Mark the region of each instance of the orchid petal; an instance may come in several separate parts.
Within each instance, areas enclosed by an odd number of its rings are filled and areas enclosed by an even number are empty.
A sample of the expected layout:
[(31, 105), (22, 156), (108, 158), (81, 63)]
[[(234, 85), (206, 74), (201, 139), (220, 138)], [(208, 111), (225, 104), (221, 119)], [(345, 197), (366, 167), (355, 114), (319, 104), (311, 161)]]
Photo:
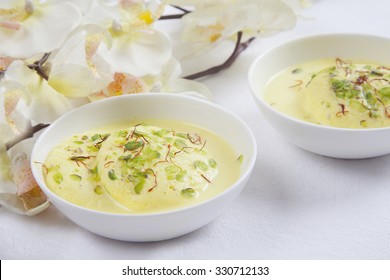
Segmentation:
[(14, 146), (8, 153), (2, 152), (0, 147), (1, 158), (0, 159), (0, 185), (0, 204), (10, 210), (19, 214), (29, 215), (31, 216), (39, 213), (46, 209), (49, 205), (49, 201), (40, 189), (32, 176), (30, 165), (28, 158), (31, 152), (34, 143), (36, 139), (32, 138), (21, 142)]
[(22, 61), (14, 61), (9, 67), (3, 79), (2, 83), (6, 92), (13, 91), (13, 94), (20, 94), (21, 98), (18, 103), (15, 109), (18, 112), (26, 118), (44, 124), (50, 123), (66, 112), (72, 109), (72, 107), (65, 96), (59, 93), (49, 86), (47, 82), (40, 77), (33, 71), (29, 69)]
[(102, 45), (98, 50), (98, 54), (105, 58), (110, 64), (116, 72), (122, 72), (137, 76), (142, 76), (150, 74), (154, 75), (159, 73), (164, 65), (171, 57), (171, 44), (170, 40), (166, 34), (156, 30), (149, 29), (147, 30), (137, 30), (115, 37), (113, 42), (113, 46), (109, 49)]
[(15, 136), (23, 132), (30, 123), (26, 118), (16, 110), (17, 104), (21, 97), (17, 90), (12, 89), (18, 87), (18, 83), (9, 80), (7, 88), (3, 86), (0, 89), (0, 104), (4, 104), (4, 110), (1, 111), (0, 116), (0, 134), (4, 141), (8, 141)]
[(68, 63), (68, 64), (63, 65), (56, 68), (51, 73), (48, 83), (53, 89), (61, 93), (66, 96), (74, 98), (77, 97), (85, 97), (98, 90), (105, 84), (101, 85), (96, 84), (95, 77), (91, 71), (87, 68), (76, 64), (72, 64)]
[(186, 79), (179, 78), (182, 71), (181, 66), (177, 60), (173, 58), (171, 58), (168, 63), (165, 64), (162, 70), (158, 75), (154, 76), (150, 75), (143, 77), (143, 79), (149, 86), (149, 92), (165, 92), (176, 93), (191, 92), (206, 99), (210, 100), (212, 99), (212, 95), (209, 89), (204, 85), (198, 82)]
[(96, 25), (87, 25), (74, 32), (72, 35), (59, 50), (54, 57), (48, 83), (52, 88), (68, 97), (86, 97), (95, 92), (100, 90), (113, 80), (109, 64), (102, 58), (95, 53), (100, 45), (103, 41), (107, 47), (111, 47), (111, 38), (107, 31)]
[(175, 93), (192, 92), (193, 95), (209, 100), (213, 100), (213, 97), (211, 92), (210, 89), (203, 84), (192, 80), (184, 79), (175, 79), (170, 86), (170, 87), (165, 91)]
[(183, 33), (183, 39), (188, 42), (192, 43), (194, 52), (198, 54), (202, 51), (204, 52), (210, 50), (210, 46), (215, 46), (219, 45), (221, 41), (230, 40), (235, 40), (238, 32), (243, 32), (242, 41), (245, 41), (253, 37), (268, 35), (272, 35), (279, 32), (293, 28), (296, 23), (297, 17), (292, 8), (287, 5), (281, 0), (232, 0), (229, 5), (219, 1), (209, 5), (201, 5), (193, 12), (185, 15), (182, 19), (185, 26)]
[(54, 5), (37, 5), (36, 10), (24, 20), (19, 22), (20, 28), (12, 30), (0, 26), (0, 41), (2, 42), (0, 46), (0, 54), (15, 58), (27, 58), (39, 53), (51, 52), (59, 47), (65, 40), (68, 35), (79, 23), (81, 19), (81, 12), (75, 5), (66, 2)]

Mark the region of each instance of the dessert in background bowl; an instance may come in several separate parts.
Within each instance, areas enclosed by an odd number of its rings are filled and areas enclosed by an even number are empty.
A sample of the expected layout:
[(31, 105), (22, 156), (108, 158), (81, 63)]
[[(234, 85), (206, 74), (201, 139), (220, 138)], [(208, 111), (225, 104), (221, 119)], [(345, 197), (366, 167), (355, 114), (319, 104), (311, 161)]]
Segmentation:
[(365, 158), (383, 155), (390, 153), (390, 146), (384, 140), (390, 136), (390, 116), (388, 109), (390, 102), (390, 39), (371, 35), (353, 34), (324, 34), (299, 38), (282, 44), (260, 55), (252, 64), (249, 71), (248, 78), (252, 94), (260, 110), (274, 128), (288, 141), (306, 150), (322, 155), (339, 158)]

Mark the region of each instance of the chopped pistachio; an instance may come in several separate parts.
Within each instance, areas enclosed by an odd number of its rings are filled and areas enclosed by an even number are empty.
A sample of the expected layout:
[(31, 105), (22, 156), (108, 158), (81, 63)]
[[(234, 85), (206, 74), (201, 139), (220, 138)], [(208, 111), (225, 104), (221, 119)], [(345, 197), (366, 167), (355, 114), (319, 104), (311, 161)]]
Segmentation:
[(188, 146), (184, 140), (180, 139), (176, 139), (174, 143), (174, 146), (179, 149), (182, 149)]
[(103, 188), (99, 185), (98, 185), (94, 188), (94, 192), (99, 195), (103, 194), (104, 192)]
[(112, 180), (117, 180), (118, 179), (116, 175), (114, 170), (110, 170), (108, 173), (108, 177)]
[(95, 140), (100, 139), (100, 136), (102, 135), (98, 134), (94, 134), (91, 138), (92, 141), (97, 141)]
[(59, 184), (63, 181), (63, 177), (62, 173), (58, 172), (54, 174), (53, 177), (54, 183), (55, 181), (58, 185)]
[(360, 112), (362, 112), (366, 111), (366, 110), (362, 104), (362, 103), (357, 100), (351, 100), (349, 104), (350, 107)]
[(82, 179), (83, 178), (79, 175), (75, 174), (71, 174), (70, 177), (72, 180), (77, 181), (81, 181)]
[(87, 149), (93, 152), (98, 152), (99, 150), (100, 149), (96, 146), (92, 145), (88, 146), (87, 145)]
[(160, 158), (161, 154), (156, 150), (153, 149), (149, 147), (146, 147), (143, 152), (142, 155), (145, 161), (149, 161)]
[(126, 130), (122, 130), (118, 132), (117, 135), (117, 136), (122, 137), (127, 137), (128, 133)]
[(175, 179), (180, 182), (183, 182), (184, 180), (184, 176), (185, 176), (187, 172), (186, 170), (182, 170), (176, 175)]
[(197, 169), (198, 169), (202, 171), (207, 171), (208, 169), (208, 168), (207, 164), (202, 161), (198, 160), (196, 162), (195, 160), (193, 164), (196, 170)]
[(130, 154), (125, 156), (121, 156), (120, 155), (119, 160), (127, 161), (130, 160), (133, 156)]
[(134, 141), (127, 142), (125, 145), (126, 150), (132, 151), (137, 149), (143, 145), (143, 141), (136, 140), (132, 140)]
[(179, 172), (180, 170), (180, 168), (174, 165), (172, 165), (165, 167), (165, 169), (166, 173), (170, 174)]
[(302, 70), (301, 68), (297, 68), (293, 70), (292, 69), (292, 74), (297, 74), (303, 71)]
[(381, 97), (385, 96), (386, 97), (390, 97), (390, 87), (384, 87), (382, 88), (378, 91)]
[(209, 159), (209, 163), (210, 167), (215, 168), (217, 167), (217, 162), (213, 159)]
[(181, 193), (182, 195), (186, 197), (190, 197), (191, 198), (196, 196), (196, 191), (192, 188), (186, 188), (182, 190)]
[(97, 165), (92, 169), (90, 169), (90, 172), (95, 175), (99, 174), (98, 173), (98, 166)]
[(242, 164), (244, 156), (243, 155), (242, 153), (237, 159), (238, 163), (241, 164)]
[(175, 135), (178, 137), (182, 138), (187, 139), (187, 134), (183, 133), (176, 133)]
[(164, 137), (167, 133), (168, 135), (168, 130), (164, 129), (160, 129), (162, 130), (154, 131), (153, 130), (153, 135), (155, 135), (159, 137)]
[(134, 191), (136, 194), (140, 194), (142, 190), (144, 187), (145, 183), (145, 179), (140, 179), (138, 183), (134, 186)]

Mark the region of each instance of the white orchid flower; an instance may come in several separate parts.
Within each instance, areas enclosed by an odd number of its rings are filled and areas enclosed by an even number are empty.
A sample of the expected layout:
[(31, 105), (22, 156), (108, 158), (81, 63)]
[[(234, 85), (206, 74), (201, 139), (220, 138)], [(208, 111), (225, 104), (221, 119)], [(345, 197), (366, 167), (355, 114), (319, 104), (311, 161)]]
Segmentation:
[(0, 110), (0, 134), (3, 142), (5, 143), (11, 140), (16, 136), (24, 132), (29, 125), (30, 121), (24, 117), (21, 113), (15, 110), (15, 109), (20, 98), (20, 94), (12, 90), (12, 83), (10, 83), (7, 88), (0, 86), (0, 104), (2, 104), (3, 110)]
[(96, 25), (86, 25), (81, 27), (73, 33), (59, 50), (51, 61), (51, 68), (49, 76), (48, 83), (52, 88), (66, 96), (71, 98), (86, 97), (106, 87), (113, 79), (110, 66), (104, 58), (97, 54), (97, 50), (101, 44), (105, 44), (109, 50), (112, 42), (110, 34), (104, 29)]
[(0, 78), (1, 80), (2, 74), (1, 72), (4, 72), (12, 62), (13, 60), (12, 58), (5, 56), (0, 56)]
[(185, 25), (183, 33), (183, 40), (190, 43), (195, 47), (195, 51), (203, 50), (207, 50), (225, 40), (236, 40), (238, 31), (243, 33), (242, 41), (245, 41), (252, 37), (256, 37), (274, 34), (283, 31), (291, 29), (295, 26), (297, 17), (293, 10), (281, 0), (233, 0), (229, 1), (212, 1), (206, 5), (200, 6), (192, 12), (185, 15), (182, 19)]
[(212, 95), (210, 91), (204, 84), (194, 81), (186, 79), (180, 78), (182, 72), (181, 67), (179, 63), (176, 59), (172, 58), (164, 67), (163, 70), (160, 74), (156, 75), (148, 75), (143, 78), (145, 82), (148, 86), (150, 92), (159, 92), (182, 93), (192, 93), (197, 96), (210, 100), (212, 99)]
[(125, 73), (114, 73), (114, 80), (106, 88), (94, 95), (90, 96), (91, 101), (113, 96), (128, 94), (146, 93), (151, 92), (157, 93), (162, 92), (191, 94), (192, 95), (210, 100), (213, 99), (210, 90), (204, 85), (195, 81), (180, 78), (181, 70), (180, 64), (173, 57), (166, 65), (165, 65), (160, 73), (156, 75), (147, 75), (142, 77), (138, 77)]
[(113, 39), (112, 46), (101, 44), (97, 50), (97, 54), (105, 59), (111, 66), (114, 72), (125, 73), (139, 77), (150, 74), (156, 74), (160, 73), (162, 68), (169, 60), (172, 54), (172, 47), (170, 38), (163, 32), (153, 28), (152, 24), (162, 14), (163, 6), (157, 1), (123, 1), (96, 1), (91, 10), (84, 18), (85, 23), (90, 23), (99, 25), (109, 31)]
[(43, 79), (34, 71), (28, 68), (26, 62), (18, 60), (15, 60), (8, 68), (0, 82), (0, 86), (2, 89), (4, 97), (5, 96), (12, 101), (12, 105), (7, 113), (8, 115), (12, 114), (16, 114), (27, 120), (30, 120), (37, 123), (48, 124), (52, 122), (60, 116), (75, 107), (65, 96), (56, 91), (48, 85), (47, 81)]
[(49, 205), (49, 201), (37, 184), (33, 177), (30, 166), (29, 157), (34, 143), (36, 139), (30, 138), (19, 143), (7, 152), (5, 152), (4, 143), (0, 143), (0, 205), (5, 207), (10, 210), (17, 213), (31, 216), (39, 213), (46, 209)]
[(59, 47), (65, 40), (68, 35), (79, 23), (81, 19), (81, 11), (74, 4), (63, 1), (60, 3), (51, 3), (51, 1), (25, 0), (2, 0), (0, 3), (0, 56), (6, 56), (21, 59), (28, 58), (37, 54), (50, 52)]

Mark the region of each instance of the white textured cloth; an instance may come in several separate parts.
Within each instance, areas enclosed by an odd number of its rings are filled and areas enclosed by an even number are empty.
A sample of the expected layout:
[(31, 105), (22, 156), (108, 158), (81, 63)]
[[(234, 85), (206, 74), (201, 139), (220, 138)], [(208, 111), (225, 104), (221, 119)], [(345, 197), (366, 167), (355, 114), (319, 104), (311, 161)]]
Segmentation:
[(285, 142), (263, 118), (255, 105), (247, 83), (247, 74), (250, 64), (259, 54), (280, 43), (303, 35), (336, 32), (368, 33), (390, 37), (390, 23), (389, 19), (390, 1), (376, 0), (317, 0), (312, 7), (304, 10), (295, 29), (272, 37), (256, 40), (239, 58), (231, 68), (202, 80), (213, 91), (215, 102), (239, 115), (252, 129), (257, 139), (258, 157), (253, 174), (245, 190), (224, 214), (204, 228), (184, 236), (163, 242), (143, 243), (121, 242), (100, 237), (84, 230), (67, 219), (52, 206), (44, 212), (34, 217), (23, 217), (0, 208), (0, 259), (390, 259), (390, 155), (366, 160), (338, 160), (311, 154)]

